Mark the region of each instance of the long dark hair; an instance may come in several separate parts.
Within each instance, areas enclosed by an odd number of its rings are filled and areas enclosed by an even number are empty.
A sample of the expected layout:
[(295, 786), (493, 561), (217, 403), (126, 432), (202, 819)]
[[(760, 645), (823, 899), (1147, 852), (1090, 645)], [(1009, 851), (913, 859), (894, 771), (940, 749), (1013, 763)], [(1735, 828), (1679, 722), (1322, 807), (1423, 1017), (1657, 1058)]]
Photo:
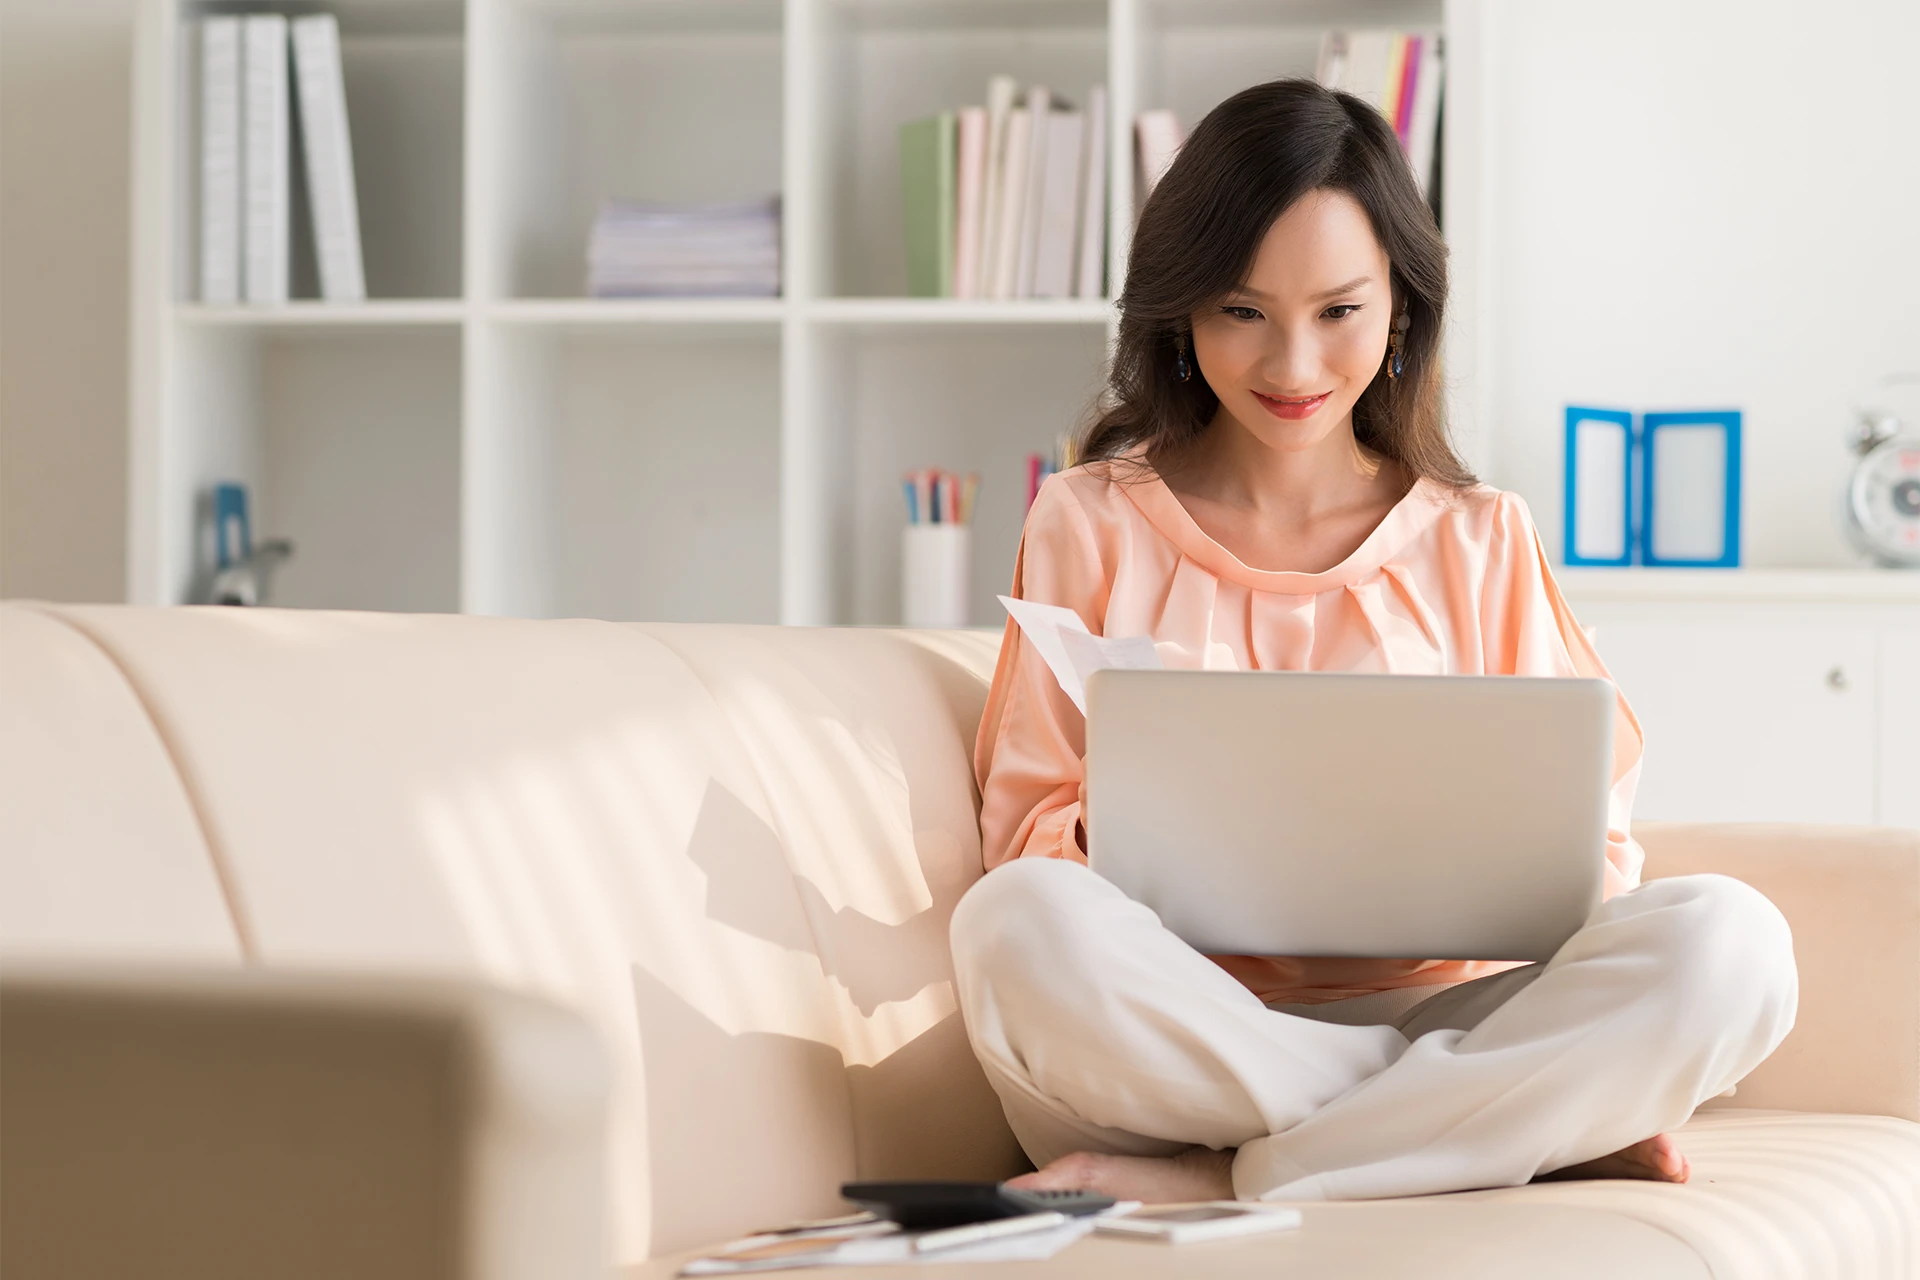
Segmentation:
[(1358, 442), (1403, 464), (1412, 474), (1458, 489), (1477, 483), (1448, 440), (1438, 358), (1447, 286), (1447, 248), (1389, 123), (1364, 100), (1305, 79), (1281, 79), (1245, 89), (1222, 102), (1200, 121), (1150, 193), (1132, 239), (1109, 378), (1077, 451), (1079, 461), (1112, 460), (1144, 442), (1150, 464), (1172, 457), (1205, 432), (1220, 402), (1203, 377), (1180, 382), (1174, 371), (1178, 343), (1197, 311), (1216, 302), (1244, 281), (1268, 227), (1303, 196), (1318, 189), (1345, 192), (1364, 208), (1390, 263), (1395, 315), (1403, 304), (1410, 316), (1400, 377), (1378, 374), (1355, 403), (1352, 426)]

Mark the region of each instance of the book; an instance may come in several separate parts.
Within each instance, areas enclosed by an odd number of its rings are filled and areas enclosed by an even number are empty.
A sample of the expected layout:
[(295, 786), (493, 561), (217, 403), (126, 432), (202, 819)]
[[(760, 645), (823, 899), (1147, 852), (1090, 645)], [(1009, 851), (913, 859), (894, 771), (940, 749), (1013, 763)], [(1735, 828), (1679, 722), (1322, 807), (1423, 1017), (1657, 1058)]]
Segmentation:
[(1076, 265), (1074, 297), (1097, 298), (1103, 295), (1107, 205), (1107, 103), (1105, 86), (1097, 84), (1089, 90), (1079, 217), (1076, 228)]
[(909, 296), (926, 297), (952, 296), (955, 207), (955, 153), (956, 113), (948, 111), (900, 126), (901, 174), (905, 221)]
[(1032, 123), (1031, 113), (1024, 106), (1010, 109), (1007, 124), (1007, 136), (1002, 158), (1002, 177), (998, 187), (998, 207), (995, 212), (996, 232), (996, 256), (991, 268), (992, 287), (987, 296), (1001, 300), (1014, 297), (1019, 255), (1021, 214), (1025, 208), (1030, 134)]
[(1409, 161), (1423, 196), (1432, 192), (1436, 157), (1438, 153), (1438, 136), (1444, 80), (1444, 58), (1438, 35), (1429, 34), (1422, 43), (1420, 66), (1408, 131), (1408, 147)]
[(215, 16), (201, 20), (200, 74), (199, 297), (204, 303), (229, 304), (239, 301), (241, 290), (241, 154), (240, 19), (236, 16)]
[(1382, 107), (1388, 67), (1393, 47), (1393, 32), (1381, 30), (1367, 30), (1347, 33), (1347, 53), (1342, 82), (1332, 86), (1350, 92), (1378, 110)]
[(981, 203), (980, 252), (975, 264), (974, 297), (993, 297), (995, 275), (999, 258), (1000, 217), (1007, 127), (1017, 91), (1016, 83), (1011, 76), (997, 75), (989, 80), (987, 98), (987, 144)]
[(1409, 147), (1411, 119), (1417, 94), (1417, 84), (1422, 62), (1424, 38), (1418, 35), (1406, 36), (1406, 47), (1401, 80), (1396, 100), (1396, 110), (1392, 120), (1403, 150)]
[(1073, 296), (1076, 273), (1075, 235), (1080, 213), (1079, 206), (1086, 115), (1079, 109), (1049, 112), (1044, 177), (1030, 292), (1031, 297), (1064, 298)]
[(1028, 89), (1027, 104), (1030, 121), (1028, 162), (1026, 172), (1025, 200), (1019, 211), (1018, 249), (1015, 280), (1010, 296), (1020, 298), (1033, 297), (1034, 276), (1042, 216), (1047, 162), (1047, 146), (1050, 139), (1050, 114), (1055, 108), (1052, 94), (1046, 86), (1034, 85)]
[(1387, 57), (1377, 103), (1378, 108), (1389, 124), (1393, 125), (1397, 120), (1405, 77), (1409, 40), (1404, 34), (1390, 33), (1387, 37)]
[(1316, 65), (1315, 80), (1324, 86), (1335, 88), (1343, 87), (1349, 56), (1347, 32), (1330, 29), (1323, 33)]
[(288, 296), (290, 224), (290, 162), (287, 18), (277, 14), (249, 14), (242, 16), (242, 134), (244, 295), (249, 303), (284, 303)]
[(321, 296), (329, 302), (362, 301), (366, 295), (355, 184), (337, 22), (333, 14), (312, 14), (291, 19), (290, 28), (299, 121)]
[(988, 109), (981, 106), (970, 106), (958, 110), (956, 131), (955, 230), (954, 240), (953, 297), (972, 298), (978, 296), (979, 264), (982, 245), (984, 184), (987, 145)]
[(1171, 163), (1183, 139), (1181, 127), (1177, 117), (1171, 109), (1159, 108), (1140, 112), (1135, 123), (1137, 172), (1136, 181), (1139, 198), (1136, 207), (1136, 218), (1160, 177)]

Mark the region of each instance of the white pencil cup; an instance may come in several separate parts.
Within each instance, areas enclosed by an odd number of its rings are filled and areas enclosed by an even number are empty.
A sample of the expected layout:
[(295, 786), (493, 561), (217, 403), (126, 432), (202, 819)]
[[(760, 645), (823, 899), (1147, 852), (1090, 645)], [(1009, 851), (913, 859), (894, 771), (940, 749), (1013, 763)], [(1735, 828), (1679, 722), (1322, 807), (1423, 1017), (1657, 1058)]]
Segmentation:
[(903, 529), (902, 580), (903, 623), (911, 627), (942, 628), (967, 626), (971, 576), (970, 525), (957, 523), (912, 523)]

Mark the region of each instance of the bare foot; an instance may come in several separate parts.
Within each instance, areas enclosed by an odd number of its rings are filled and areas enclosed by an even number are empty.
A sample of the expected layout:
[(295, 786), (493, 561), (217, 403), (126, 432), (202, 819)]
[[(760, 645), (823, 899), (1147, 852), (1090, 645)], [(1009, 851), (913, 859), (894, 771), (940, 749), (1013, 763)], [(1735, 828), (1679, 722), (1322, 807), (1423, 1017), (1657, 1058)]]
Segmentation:
[(1045, 1168), (1010, 1180), (1010, 1187), (1040, 1190), (1092, 1190), (1123, 1200), (1137, 1200), (1147, 1203), (1168, 1203), (1234, 1199), (1231, 1171), (1234, 1152), (1197, 1146), (1172, 1157), (1163, 1158), (1078, 1152), (1050, 1162)]
[(1690, 1166), (1670, 1135), (1660, 1134), (1609, 1155), (1541, 1175), (1535, 1180), (1554, 1180), (1600, 1178), (1622, 1178), (1684, 1183), (1690, 1178)]

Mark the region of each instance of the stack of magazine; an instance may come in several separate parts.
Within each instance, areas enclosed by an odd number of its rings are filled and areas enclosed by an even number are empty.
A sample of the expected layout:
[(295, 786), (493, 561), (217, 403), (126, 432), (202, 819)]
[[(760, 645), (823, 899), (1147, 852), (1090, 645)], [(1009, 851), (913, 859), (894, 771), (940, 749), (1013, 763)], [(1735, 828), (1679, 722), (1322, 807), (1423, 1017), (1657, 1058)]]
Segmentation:
[(777, 296), (780, 292), (780, 196), (748, 201), (677, 203), (608, 202), (602, 206), (592, 228), (588, 250), (588, 293), (598, 297), (645, 296)]
[(209, 15), (199, 25), (200, 154), (198, 298), (207, 303), (282, 303), (289, 295), (293, 124), (298, 119), (321, 296), (328, 302), (360, 302), (366, 294), (338, 26), (333, 15), (250, 13)]

